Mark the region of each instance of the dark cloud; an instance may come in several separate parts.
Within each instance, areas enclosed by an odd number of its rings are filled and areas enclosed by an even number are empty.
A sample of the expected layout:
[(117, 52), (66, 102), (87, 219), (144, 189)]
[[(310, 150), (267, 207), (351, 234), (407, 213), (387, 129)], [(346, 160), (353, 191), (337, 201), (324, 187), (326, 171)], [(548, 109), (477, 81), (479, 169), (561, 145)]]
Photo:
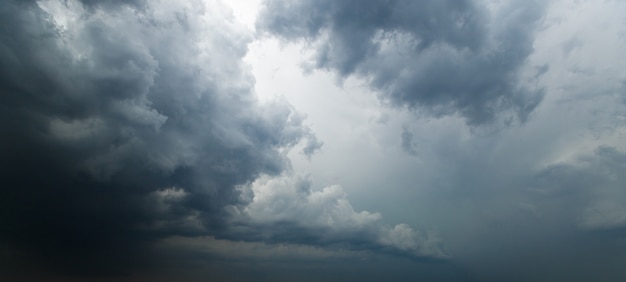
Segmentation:
[[(379, 110), (362, 103), (354, 107), (336, 106), (342, 112), (311, 122), (321, 127), (331, 125), (323, 144), (305, 124), (306, 115), (297, 112), (285, 99), (260, 102), (254, 93), (255, 77), (243, 60), (252, 34), (234, 22), (232, 12), (214, 1), (121, 1), (117, 0), (25, 1), (0, 1), (0, 246), (0, 281), (206, 281), (382, 281), (624, 281), (626, 214), (626, 153), (619, 142), (623, 129), (623, 79), (615, 66), (603, 67), (619, 53), (587, 59), (597, 46), (620, 46), (609, 40), (595, 42), (587, 35), (597, 30), (554, 36), (579, 26), (578, 18), (561, 29), (541, 34), (535, 47), (544, 49), (532, 56), (535, 27), (543, 16), (543, 4), (531, 1), (268, 1), (257, 24), (261, 31), (304, 43), (313, 50), (312, 68), (332, 71), (341, 79), (357, 78), (376, 91), (383, 102), (412, 111)], [(526, 124), (493, 131), (486, 124), (517, 120)], [(310, 169), (320, 187), (294, 169), (287, 156), (293, 157), (295, 167)], [(551, 96), (534, 112), (544, 92), (533, 85), (545, 85)], [(576, 68), (592, 70), (583, 77), (570, 70)], [(563, 11), (558, 3), (550, 16), (559, 17)], [(428, 115), (439, 119), (415, 119), (414, 113)], [(326, 154), (306, 161), (325, 146)], [(384, 116), (384, 124), (376, 123), (372, 116)], [(300, 82), (277, 80), (286, 85)]]
[(223, 207), (240, 201), (235, 186), (254, 180), (260, 174), (276, 175), (290, 167), (284, 152), (306, 138), (310, 141), (304, 153), (310, 154), (321, 145), (290, 105), (282, 100), (260, 104), (252, 93), (254, 80), (241, 60), (251, 39), (247, 32), (233, 24), (227, 11), (214, 3), (207, 7), (198, 1), (179, 2), (153, 1), (148, 8), (143, 1), (41, 1), (3, 1), (0, 5), (0, 135), (0, 180), (2, 184), (0, 237), (12, 254), (27, 254), (28, 259), (18, 260), (19, 255), (9, 256), (6, 268), (19, 272), (24, 261), (38, 262), (54, 271), (88, 274), (126, 274), (134, 261), (150, 261), (147, 249), (153, 239), (174, 235), (190, 236), (219, 233), (224, 223)]
[(557, 164), (548, 167), (539, 173), (530, 186), (529, 193), (534, 197), (539, 209), (549, 213), (559, 213), (561, 220), (567, 219), (569, 223), (587, 231), (599, 231), (626, 230), (626, 205), (623, 201), (626, 197), (626, 192), (623, 188), (623, 184), (626, 180), (626, 154), (612, 147), (602, 146), (595, 150), (594, 154), (581, 156), (573, 162)]
[(275, 0), (266, 2), (256, 26), (264, 32), (277, 35), (287, 40), (303, 40), (316, 47), (313, 67), (335, 71), (342, 78), (356, 76), (365, 79), (371, 87), (379, 92), (381, 99), (397, 106), (407, 107), (436, 116), (459, 114), (470, 124), (488, 123), (504, 112), (523, 121), (542, 99), (544, 91), (524, 85), (520, 78), (520, 71), (532, 49), (535, 22), (543, 16), (543, 4), (535, 1), (516, 1), (506, 4), (483, 7), (479, 1), (408, 1), (401, 0), (379, 1), (287, 1)]
[(81, 0), (79, 1), (88, 7), (101, 6), (112, 5), (110, 6), (117, 5), (124, 5), (139, 6), (145, 4), (145, 0)]
[[(474, 179), (463, 179), (463, 189), (471, 189), (470, 193), (457, 192), (446, 196), (446, 201), (453, 201), (456, 205), (447, 207), (455, 219), (463, 218), (462, 223), (458, 222), (445, 233), (458, 232), (458, 238), (445, 237), (452, 260), (464, 266), (481, 281), (511, 280), (515, 281), (594, 280), (621, 280), (626, 274), (615, 262), (623, 260), (626, 256), (623, 241), (626, 237), (625, 204), (626, 193), (623, 188), (625, 167), (624, 162), (625, 153), (612, 147), (600, 146), (591, 154), (581, 153), (574, 158), (549, 165), (543, 165), (541, 169), (534, 170), (517, 169), (513, 176), (507, 172), (515, 161), (499, 162), (490, 168), (477, 168)], [(473, 166), (479, 167), (481, 162), (476, 160)], [(498, 175), (507, 175), (503, 179), (497, 180)], [(436, 214), (445, 214), (445, 212), (432, 212)]]
[(409, 154), (415, 156), (417, 155), (417, 152), (415, 148), (414, 137), (413, 133), (411, 132), (405, 127), (402, 132), (401, 137), (401, 146), (404, 151)]
[(305, 118), (283, 99), (260, 103), (253, 93), (254, 80), (242, 59), (252, 38), (234, 23), (229, 12), (217, 3), (156, 1), (152, 2), (99, 1), (33, 2), (8, 1), (1, 4), (0, 81), (0, 131), (5, 138), (0, 139), (0, 180), (2, 184), (0, 242), (5, 250), (0, 258), (9, 277), (28, 274), (34, 277), (107, 276), (118, 277), (149, 270), (171, 260), (170, 253), (158, 250), (166, 238), (199, 238), (210, 235), (225, 240), (296, 244), (333, 249), (348, 249), (418, 258), (426, 261), (446, 257), (435, 234), (423, 234), (404, 224), (389, 226), (382, 223), (380, 214), (354, 210), (340, 186), (331, 186), (319, 191), (312, 191), (309, 181), (292, 179), (284, 174), (291, 169), (286, 153), (302, 142), (302, 153), (309, 157), (324, 145), (304, 123)]
[(591, 154), (582, 154), (573, 160), (551, 165), (539, 171), (526, 186), (526, 195), (518, 195), (513, 198), (524, 203), (519, 206), (521, 214), (516, 215), (512, 213), (502, 217), (497, 225), (485, 228), (484, 240), (490, 241), (466, 265), (476, 270), (484, 280), (499, 280), (517, 276), (517, 281), (543, 281), (566, 280), (584, 281), (595, 280), (621, 280), (626, 276), (626, 272), (614, 262), (626, 259), (623, 241), (626, 237), (626, 207), (624, 203), (626, 192), (623, 188), (626, 169), (626, 156), (624, 152), (611, 147), (601, 146)]
[[(377, 281), (388, 279), (395, 281), (409, 281), (417, 277), (429, 281), (473, 281), (465, 270), (455, 265), (439, 261), (432, 261), (421, 263), (393, 255), (372, 255), (365, 252), (357, 251), (320, 249), (298, 244), (278, 245), (255, 242), (240, 242), (228, 241), (211, 238), (171, 238), (162, 247), (181, 254), (180, 258), (185, 260), (184, 265), (193, 263), (188, 254), (190, 252), (207, 259), (200, 262), (194, 262), (199, 266), (188, 270), (173, 269), (170, 273), (165, 272), (161, 279), (152, 281), (167, 281), (181, 279), (188, 281), (205, 281), (207, 276), (218, 281)], [(208, 257), (209, 252), (214, 255)]]

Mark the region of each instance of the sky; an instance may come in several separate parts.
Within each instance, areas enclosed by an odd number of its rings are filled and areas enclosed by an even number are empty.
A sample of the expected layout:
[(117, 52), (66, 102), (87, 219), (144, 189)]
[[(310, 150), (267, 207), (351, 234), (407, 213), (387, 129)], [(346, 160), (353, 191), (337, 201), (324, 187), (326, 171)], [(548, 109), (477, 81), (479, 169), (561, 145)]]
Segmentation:
[(626, 1), (418, 0), (154, 0), (8, 0), (0, 2), (0, 257), (0, 281), (620, 281), (626, 279), (626, 64)]

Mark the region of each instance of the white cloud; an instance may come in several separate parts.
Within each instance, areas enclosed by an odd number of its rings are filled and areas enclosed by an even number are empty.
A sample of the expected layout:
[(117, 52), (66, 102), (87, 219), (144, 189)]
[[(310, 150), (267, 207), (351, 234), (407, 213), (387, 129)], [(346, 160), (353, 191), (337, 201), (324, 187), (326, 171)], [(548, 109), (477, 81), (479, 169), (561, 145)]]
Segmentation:
[(338, 185), (331, 185), (318, 190), (312, 189), (312, 183), (307, 177), (290, 175), (272, 178), (266, 176), (258, 179), (248, 185), (240, 187), (243, 191), (245, 205), (236, 208), (232, 207), (235, 222), (263, 230), (266, 240), (275, 240), (280, 241), (284, 238), (304, 238), (302, 243), (309, 243), (325, 245), (344, 245), (348, 248), (359, 249), (364, 245), (376, 249), (382, 248), (390, 252), (404, 254), (416, 257), (442, 258), (446, 256), (435, 233), (430, 233), (423, 235), (406, 224), (400, 224), (390, 227), (383, 223), (381, 214), (375, 212), (361, 211), (355, 211), (342, 187)]

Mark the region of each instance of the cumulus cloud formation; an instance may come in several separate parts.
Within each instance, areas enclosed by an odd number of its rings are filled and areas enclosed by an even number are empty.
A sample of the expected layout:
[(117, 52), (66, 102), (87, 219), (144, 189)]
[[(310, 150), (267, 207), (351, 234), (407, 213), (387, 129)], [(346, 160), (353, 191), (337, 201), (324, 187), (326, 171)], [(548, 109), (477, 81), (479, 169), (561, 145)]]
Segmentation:
[[(304, 123), (305, 115), (299, 113), (283, 98), (260, 103), (253, 92), (254, 78), (242, 60), (252, 39), (249, 32), (234, 22), (230, 11), (216, 1), (150, 1), (29, 1), (6, 1), (1, 4), (3, 26), (0, 59), (1, 123), (0, 156), (2, 160), (0, 178), (3, 183), (1, 239), (15, 252), (25, 251), (36, 264), (51, 266), (52, 272), (112, 275), (128, 273), (140, 261), (148, 260), (150, 246), (162, 238), (212, 236), (234, 240), (291, 243), (323, 247), (338, 245), (355, 250), (374, 250), (418, 257), (444, 257), (434, 235), (425, 236), (406, 225), (384, 226), (380, 214), (354, 211), (341, 187), (332, 186), (313, 193), (308, 182), (282, 178), (272, 179), (291, 168), (286, 154), (300, 143), (304, 155), (309, 158), (324, 145)], [(239, 207), (242, 214), (234, 216), (226, 207)], [(264, 182), (254, 182), (262, 174)]]
[(0, 281), (293, 281), (625, 281), (626, 175), (625, 39), (624, 2), (606, 1), (375, 0), (228, 0), (127, 0), (0, 0)]
[(543, 15), (543, 4), (535, 1), (510, 1), (505, 4), (485, 3), (478, 1), (320, 1), (288, 1), (275, 0), (266, 1), (257, 24), (260, 30), (288, 40), (304, 40), (314, 48), (313, 67), (335, 71), (342, 78), (353, 76), (365, 79), (372, 89), (376, 90), (383, 101), (389, 101), (392, 105), (406, 107), (435, 116), (459, 114), (470, 124), (481, 124), (490, 122), (504, 112), (508, 118), (515, 117), (523, 122), (543, 97), (543, 90), (524, 83), (520, 70), (533, 50), (533, 35), (536, 23)]
[(110, 263), (122, 267), (140, 253), (132, 251), (155, 238), (173, 235), (190, 236), (219, 233), (223, 222), (223, 207), (239, 201), (234, 186), (254, 180), (260, 174), (276, 175), (289, 168), (286, 152), (302, 141), (308, 142), (304, 153), (312, 154), (322, 144), (303, 123), (304, 119), (283, 99), (260, 104), (253, 93), (254, 80), (242, 59), (251, 40), (249, 32), (233, 22), (231, 12), (216, 1), (37, 1), (3, 1), (0, 5), (0, 65), (0, 132), (3, 137), (0, 141), (0, 181), (3, 182), (1, 240), (34, 252), (59, 263), (58, 269), (73, 268), (77, 271), (118, 271)]
[(262, 237), (262, 241), (277, 242), (293, 242), (323, 246), (330, 246), (360, 250), (379, 250), (417, 258), (443, 258), (447, 256), (441, 248), (439, 238), (432, 232), (425, 235), (413, 229), (408, 224), (398, 224), (392, 227), (384, 225), (381, 221), (381, 214), (365, 211), (355, 212), (342, 187), (337, 185), (327, 186), (320, 190), (312, 190), (310, 179), (300, 176), (286, 175), (279, 178), (263, 177), (250, 184), (241, 187), (243, 199), (247, 204), (241, 207), (233, 207), (234, 219), (241, 230), (237, 231), (248, 236), (245, 232), (255, 233)]

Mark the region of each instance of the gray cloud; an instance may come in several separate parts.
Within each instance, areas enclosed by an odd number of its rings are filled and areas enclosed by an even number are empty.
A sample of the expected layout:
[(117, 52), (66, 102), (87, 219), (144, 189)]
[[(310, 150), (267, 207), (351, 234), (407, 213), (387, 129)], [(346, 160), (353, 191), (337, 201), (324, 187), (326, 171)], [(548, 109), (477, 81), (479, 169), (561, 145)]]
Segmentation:
[(624, 176), (626, 171), (626, 154), (612, 147), (602, 146), (595, 150), (594, 154), (580, 156), (573, 162), (552, 165), (538, 173), (529, 190), (530, 194), (535, 198), (535, 202), (545, 209), (549, 206), (558, 206), (569, 216), (568, 221), (584, 230), (608, 231), (613, 230), (618, 230), (626, 228), (626, 205), (623, 201), (626, 193), (623, 188), (623, 184), (626, 180)]
[(414, 139), (414, 135), (405, 127), (402, 132), (401, 137), (401, 146), (404, 151), (409, 154), (415, 156), (417, 155), (417, 152), (415, 148), (415, 144), (413, 140)]
[[(112, 1), (43, 1), (39, 2), (3, 1), (0, 5), (0, 65), (0, 131), (3, 137), (0, 143), (0, 179), (2, 186), (0, 238), (18, 251), (31, 252), (51, 269), (89, 274), (126, 273), (134, 262), (150, 259), (143, 256), (152, 239), (173, 235), (191, 236), (220, 233), (224, 222), (223, 207), (240, 201), (235, 186), (254, 180), (260, 174), (276, 175), (291, 167), (284, 153), (304, 139), (309, 141), (305, 151), (309, 155), (322, 144), (303, 123), (303, 117), (284, 101), (259, 103), (253, 93), (254, 79), (242, 61), (251, 35), (233, 22), (228, 10), (215, 3), (206, 6), (200, 1), (173, 2), (165, 1), (138, 2)], [(20, 260), (11, 260), (13, 266), (20, 265)]]
[[(0, 1), (0, 243), (0, 280), (5, 281), (206, 281), (344, 281), (624, 281), (626, 215), (624, 125), (623, 28), (619, 25), (623, 4), (616, 2), (552, 2), (544, 22), (542, 3), (518, 1), (291, 1), (268, 1), (258, 23), (262, 33), (276, 34), (244, 59), (253, 34), (233, 22), (231, 11), (212, 1), (53, 1)], [(279, 39), (302, 42), (312, 50), (311, 69), (331, 70), (306, 76), (292, 73), (298, 68), (298, 45), (279, 50)], [(257, 78), (260, 97), (285, 94), (285, 98), (260, 102), (253, 91)], [(333, 87), (333, 75), (346, 82), (344, 87)], [(310, 123), (322, 141), (305, 124)], [(521, 121), (518, 126), (498, 126)]]
[(543, 4), (535, 1), (514, 1), (500, 6), (484, 7), (482, 2), (470, 1), (303, 1), (289, 2), (276, 0), (266, 2), (256, 26), (264, 32), (276, 35), (287, 40), (304, 40), (316, 48), (312, 67), (335, 71), (342, 78), (355, 76), (366, 80), (371, 88), (380, 93), (380, 98), (396, 106), (406, 107), (438, 117), (445, 115), (460, 114), (470, 124), (488, 123), (501, 114), (524, 121), (541, 100), (544, 90), (525, 85), (520, 76), (520, 70), (533, 50), (533, 37), (536, 23), (543, 15)]
[(572, 160), (548, 166), (531, 175), (520, 175), (521, 183), (509, 182), (511, 186), (519, 186), (524, 193), (520, 194), (513, 191), (495, 191), (499, 195), (479, 202), (485, 207), (476, 223), (482, 231), (474, 231), (473, 240), (479, 245), (468, 258), (465, 254), (459, 256), (469, 268), (473, 269), (480, 280), (495, 281), (512, 277), (518, 281), (535, 281), (568, 280), (582, 281), (602, 279), (609, 280), (621, 280), (626, 273), (613, 262), (625, 259), (623, 243), (625, 226), (624, 215), (626, 208), (624, 204), (624, 152), (603, 145), (590, 154), (581, 154)]
[(309, 179), (301, 176), (285, 175), (279, 178), (261, 178), (252, 183), (240, 187), (245, 205), (232, 208), (234, 224), (238, 229), (233, 230), (233, 236), (258, 236), (267, 242), (294, 242), (305, 244), (362, 250), (375, 250), (420, 259), (442, 259), (447, 257), (441, 246), (440, 239), (432, 232), (425, 234), (415, 230), (406, 224), (387, 226), (381, 222), (382, 214), (365, 211), (355, 212), (342, 187), (337, 185), (327, 186), (320, 190), (313, 190)]
[(446, 257), (435, 234), (423, 234), (404, 224), (389, 226), (382, 223), (380, 213), (355, 212), (340, 185), (313, 192), (309, 182), (280, 176), (292, 169), (286, 154), (301, 143), (303, 155), (309, 158), (324, 145), (304, 123), (305, 118), (283, 99), (260, 103), (253, 94), (254, 79), (242, 60), (251, 38), (247, 31), (233, 23), (229, 12), (217, 3), (186, 2), (56, 1), (28, 2), (9, 1), (0, 5), (4, 11), (0, 60), (4, 67), (0, 70), (1, 114), (0, 131), (7, 137), (0, 140), (0, 179), (3, 183), (1, 241), (15, 254), (25, 252), (25, 258), (1, 257), (17, 276), (31, 271), (28, 267), (54, 275), (125, 276), (168, 260), (166, 252), (158, 255), (159, 244), (166, 238), (198, 238), (209, 235), (223, 239), (293, 244), (376, 252), (429, 260)]

